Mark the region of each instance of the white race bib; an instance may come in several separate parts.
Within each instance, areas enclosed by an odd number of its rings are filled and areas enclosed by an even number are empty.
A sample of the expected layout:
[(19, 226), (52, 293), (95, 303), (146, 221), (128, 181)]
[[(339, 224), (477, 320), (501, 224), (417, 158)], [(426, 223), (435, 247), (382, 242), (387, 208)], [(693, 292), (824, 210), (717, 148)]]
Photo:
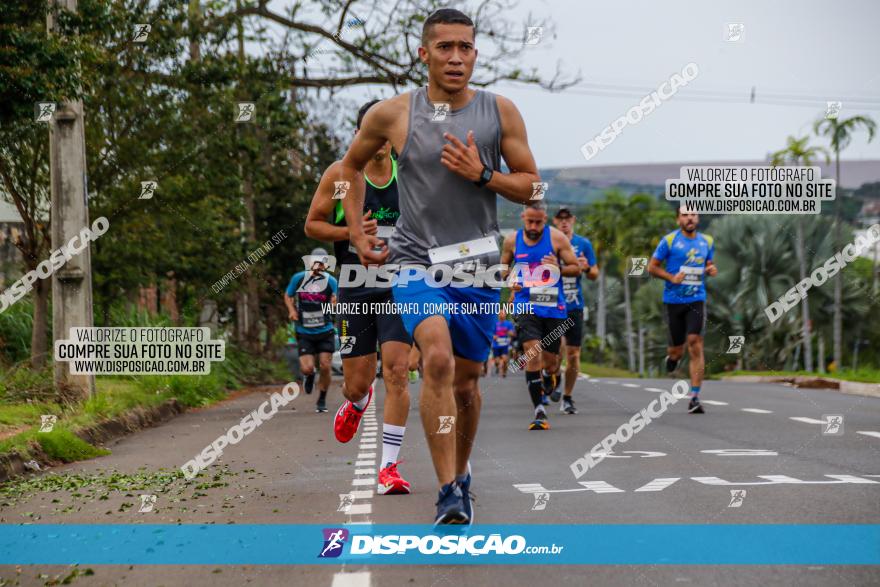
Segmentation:
[(319, 311), (312, 311), (308, 312), (304, 311), (302, 314), (302, 323), (305, 328), (315, 328), (323, 326), (325, 322), (325, 318), (323, 312)]
[(558, 300), (559, 290), (557, 286), (542, 286), (540, 287), (533, 287), (529, 288), (529, 300), (532, 304), (540, 306), (556, 307), (558, 304)]
[(432, 248), (428, 250), (430, 261), (434, 264), (438, 264), (461, 260), (466, 258), (491, 254), (499, 252), (498, 245), (495, 239), (490, 236), (464, 242)]
[(683, 284), (690, 285), (701, 285), (703, 280), (704, 268), (702, 267), (681, 266), (679, 270), (680, 272), (684, 273), (684, 277)]

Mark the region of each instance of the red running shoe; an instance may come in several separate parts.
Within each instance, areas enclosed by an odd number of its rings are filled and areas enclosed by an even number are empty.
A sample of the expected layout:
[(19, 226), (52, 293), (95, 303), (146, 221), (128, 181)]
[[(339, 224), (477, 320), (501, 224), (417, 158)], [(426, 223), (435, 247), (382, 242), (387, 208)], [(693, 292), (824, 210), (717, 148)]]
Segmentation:
[(380, 495), (389, 494), (389, 495), (398, 494), (411, 494), (410, 484), (400, 476), (397, 466), (401, 461), (390, 464), (379, 471), (377, 491)]
[(371, 385), (368, 392), (368, 401), (363, 410), (357, 409), (351, 402), (347, 400), (341, 405), (336, 414), (334, 420), (334, 430), (336, 439), (342, 443), (346, 443), (350, 441), (356, 433), (363, 415), (370, 403), (373, 393), (373, 388)]

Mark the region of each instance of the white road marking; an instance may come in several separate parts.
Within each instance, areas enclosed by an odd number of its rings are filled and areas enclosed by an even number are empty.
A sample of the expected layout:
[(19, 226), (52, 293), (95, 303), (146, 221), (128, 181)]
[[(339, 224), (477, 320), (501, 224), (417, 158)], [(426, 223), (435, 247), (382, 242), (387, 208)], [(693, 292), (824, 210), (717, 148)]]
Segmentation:
[(356, 469), (355, 472), (356, 475), (375, 475), (376, 472), (374, 468), (362, 468), (360, 469)]
[(375, 464), (375, 459), (371, 459), (373, 460), (359, 460), (355, 462), (355, 466), (359, 467), (362, 466), (374, 466)]
[(826, 424), (825, 420), (817, 420), (812, 418), (804, 417), (790, 417), (789, 419), (794, 421), (811, 424)]
[(778, 456), (778, 452), (764, 449), (709, 449), (699, 451), (705, 454), (711, 454), (721, 456)]
[(704, 404), (711, 405), (724, 406), (729, 405), (728, 403), (714, 400), (699, 400)]
[(635, 384), (627, 383), (622, 383), (623, 386), (631, 388), (639, 388), (640, 386)]
[(857, 431), (857, 433), (864, 435), (873, 437), (878, 438), (880, 438), (880, 432), (870, 431)]
[(761, 414), (768, 414), (773, 413), (772, 411), (760, 409), (752, 408), (742, 408), (741, 411), (752, 413)]
[(370, 503), (362, 503), (360, 504), (354, 504), (350, 506), (349, 511), (349, 515), (366, 515), (372, 513), (372, 507)]
[(679, 480), (681, 478), (657, 478), (634, 491), (637, 492), (652, 492), (661, 491)]
[(347, 573), (339, 572), (334, 574), (331, 587), (370, 587), (371, 583), (371, 574), (368, 570), (363, 572)]
[(358, 447), (362, 450), (375, 450), (377, 447), (377, 445), (374, 441), (373, 443), (365, 444), (367, 443), (363, 443)]
[(615, 487), (604, 481), (587, 481), (585, 482), (579, 482), (579, 484), (596, 493), (616, 493), (626, 491)]
[(375, 484), (375, 479), (371, 478), (356, 478), (352, 480), (352, 486), (371, 486)]
[(350, 493), (354, 499), (368, 499), (372, 498), (374, 494), (373, 490), (351, 490)]
[(376, 458), (376, 454), (375, 452), (369, 453), (371, 452), (362, 452), (357, 455), (357, 459), (359, 460), (364, 459), (374, 459)]
[(666, 391), (666, 390), (658, 388), (652, 387), (646, 387), (645, 389), (648, 391), (659, 393)]

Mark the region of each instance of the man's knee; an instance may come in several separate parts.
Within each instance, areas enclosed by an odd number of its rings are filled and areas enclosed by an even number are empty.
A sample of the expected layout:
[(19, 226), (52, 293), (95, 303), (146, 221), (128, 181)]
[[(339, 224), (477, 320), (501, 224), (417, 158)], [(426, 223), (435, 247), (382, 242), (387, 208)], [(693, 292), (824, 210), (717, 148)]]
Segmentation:
[(703, 342), (702, 338), (698, 335), (688, 335), (687, 344), (689, 352), (692, 355), (696, 353), (701, 354), (703, 349)]
[(422, 356), (422, 364), (424, 376), (429, 379), (440, 380), (447, 379), (451, 379), (454, 373), (454, 360), (451, 349), (435, 348), (425, 349)]
[(454, 388), (454, 392), (457, 399), (458, 403), (465, 405), (469, 405), (479, 393), (478, 378), (476, 377), (470, 378), (460, 379), (455, 382)]
[[(408, 375), (408, 367), (406, 358), (389, 362), (383, 361), (382, 369), (385, 380), (394, 384), (398, 384), (394, 387), (398, 387), (406, 383)], [(387, 391), (392, 392), (391, 387), (388, 387)]]
[(684, 349), (684, 345), (679, 345), (681, 346), (669, 347), (668, 346), (667, 353), (670, 358), (674, 360), (678, 360), (682, 358)]

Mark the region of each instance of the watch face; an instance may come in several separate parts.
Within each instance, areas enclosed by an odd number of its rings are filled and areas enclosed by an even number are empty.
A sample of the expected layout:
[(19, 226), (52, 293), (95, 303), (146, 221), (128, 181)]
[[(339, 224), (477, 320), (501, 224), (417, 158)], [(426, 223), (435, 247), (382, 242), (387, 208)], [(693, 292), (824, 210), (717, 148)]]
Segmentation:
[(484, 168), (481, 178), (484, 182), (486, 182), (490, 181), (493, 173), (492, 170), (488, 169), (489, 168)]

